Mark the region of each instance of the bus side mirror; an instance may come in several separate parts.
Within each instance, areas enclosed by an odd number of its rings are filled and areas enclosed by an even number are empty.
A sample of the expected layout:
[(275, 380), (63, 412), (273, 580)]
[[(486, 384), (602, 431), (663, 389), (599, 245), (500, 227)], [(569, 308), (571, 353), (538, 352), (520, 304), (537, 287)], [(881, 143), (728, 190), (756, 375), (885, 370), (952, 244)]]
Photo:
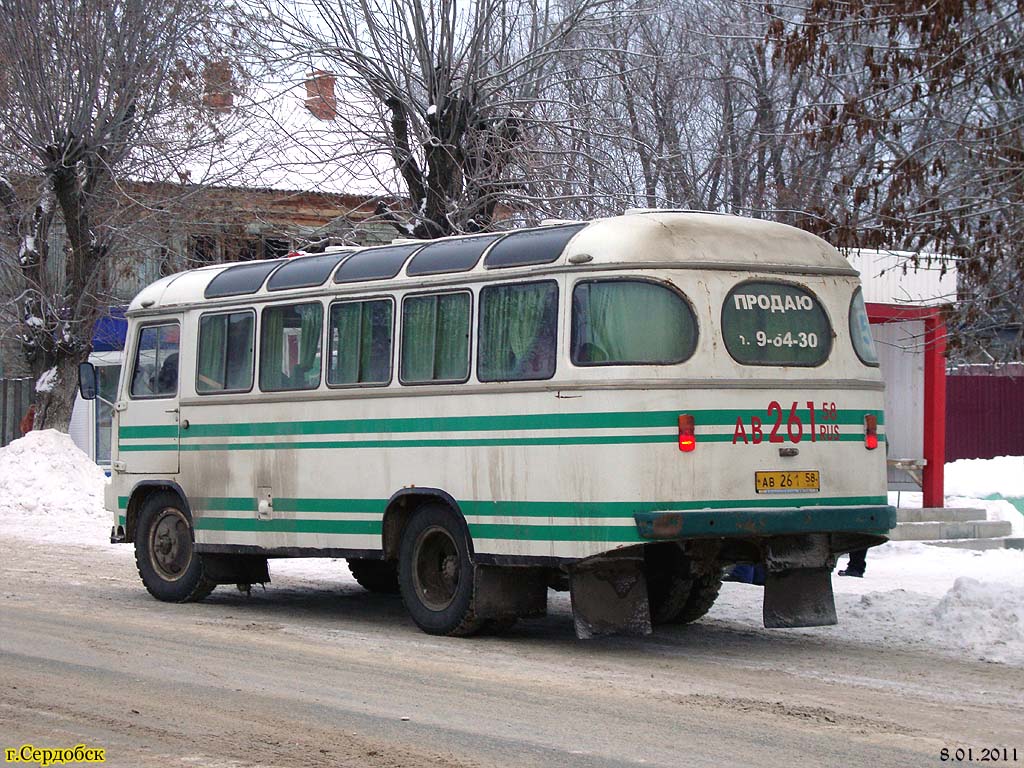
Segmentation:
[(81, 397), (85, 400), (94, 400), (97, 396), (97, 378), (95, 366), (91, 363), (87, 362), (79, 363), (78, 372), (78, 384)]

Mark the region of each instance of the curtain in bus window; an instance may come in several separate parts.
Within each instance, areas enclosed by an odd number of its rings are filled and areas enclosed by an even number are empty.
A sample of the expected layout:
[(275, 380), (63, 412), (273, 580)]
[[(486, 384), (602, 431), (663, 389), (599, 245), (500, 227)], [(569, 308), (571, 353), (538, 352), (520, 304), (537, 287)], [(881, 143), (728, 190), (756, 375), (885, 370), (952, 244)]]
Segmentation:
[(610, 280), (581, 283), (576, 287), (573, 297), (573, 331), (572, 359), (575, 364), (669, 364), (681, 362), (693, 354), (696, 344), (696, 322), (691, 309), (679, 295), (667, 287), (651, 283), (638, 281)]
[(328, 373), (328, 384), (341, 385), (363, 383), (387, 383), (390, 378), (391, 332), (391, 302), (387, 300), (374, 300), (362, 302), (350, 302), (331, 306), (331, 357)]
[(464, 380), (468, 375), (468, 350), (470, 327), (470, 313), (469, 308), (470, 300), (468, 294), (461, 293), (438, 296), (437, 329), (437, 347), (435, 355), (435, 380)]
[(554, 374), (556, 350), (557, 300), (557, 285), (553, 282), (487, 286), (481, 292), (481, 310), (478, 373), (480, 381), (546, 379)]
[(273, 390), (287, 388), (284, 369), (284, 320), (282, 308), (269, 308), (263, 311), (261, 338), (260, 363), (260, 387), (264, 390)]
[(296, 379), (296, 386), (303, 388), (315, 388), (319, 385), (320, 375), (321, 342), (322, 330), (322, 307), (318, 304), (307, 304), (296, 307), (301, 317), (300, 329), (301, 333), (298, 343), (298, 369)]
[(363, 303), (363, 339), (360, 364), (361, 381), (366, 382), (385, 383), (391, 379), (392, 315), (392, 302), (385, 300)]
[(227, 325), (225, 376), (227, 390), (247, 390), (251, 388), (253, 364), (254, 330), (254, 315), (250, 312), (242, 312), (229, 315)]
[(332, 385), (354, 384), (359, 382), (359, 369), (360, 357), (354, 352), (359, 349), (362, 315), (358, 301), (332, 306), (330, 315), (331, 331), (331, 358), (328, 370), (328, 383)]
[(225, 350), (227, 343), (227, 315), (203, 316), (200, 321), (199, 344), (199, 362), (196, 385), (197, 392), (219, 391), (226, 388), (226, 361)]
[(271, 307), (264, 310), (261, 343), (260, 388), (267, 391), (317, 388), (320, 378), (322, 306), (318, 303), (279, 307)]
[(406, 298), (403, 308), (402, 378), (406, 382), (442, 381), (462, 381), (468, 376), (468, 353), (470, 318), (470, 296), (465, 293), (419, 296)]

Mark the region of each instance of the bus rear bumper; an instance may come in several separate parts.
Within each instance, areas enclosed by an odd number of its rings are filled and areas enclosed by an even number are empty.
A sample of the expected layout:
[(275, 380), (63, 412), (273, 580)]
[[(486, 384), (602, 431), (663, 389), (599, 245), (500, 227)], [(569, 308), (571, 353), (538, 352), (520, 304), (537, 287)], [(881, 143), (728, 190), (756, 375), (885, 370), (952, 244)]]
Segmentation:
[(699, 538), (756, 538), (809, 533), (852, 533), (884, 536), (896, 526), (896, 511), (894, 506), (825, 506), (764, 509), (729, 509), (639, 512), (634, 515), (639, 536), (649, 541)]

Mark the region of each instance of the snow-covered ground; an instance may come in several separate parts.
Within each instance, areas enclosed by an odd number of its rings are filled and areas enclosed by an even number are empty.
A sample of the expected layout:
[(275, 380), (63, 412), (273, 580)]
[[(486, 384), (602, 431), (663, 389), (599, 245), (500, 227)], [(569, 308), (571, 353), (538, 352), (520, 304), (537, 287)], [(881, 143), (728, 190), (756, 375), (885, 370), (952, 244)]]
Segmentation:
[[(837, 637), (885, 647), (924, 647), (973, 658), (1024, 666), (1024, 550), (972, 551), (934, 547), (914, 542), (895, 542), (870, 550), (866, 578), (833, 578), (840, 621), (837, 627), (773, 631)], [(76, 545), (103, 547), (128, 556), (131, 548), (107, 545), (111, 521), (102, 504), (104, 475), (64, 434), (49, 430), (33, 432), (0, 450), (0, 535)], [(989, 461), (956, 462), (946, 466), (949, 491), (966, 496), (946, 498), (950, 506), (986, 507), (991, 517), (1021, 515), (1008, 501), (977, 498), (997, 494), (1010, 498), (1024, 496), (1024, 458), (1002, 458)], [(729, 583), (707, 619), (761, 631), (761, 587)], [(275, 561), (275, 575), (312, 579), (324, 570), (316, 560)], [(905, 506), (920, 505), (920, 494), (902, 493), (899, 503)]]

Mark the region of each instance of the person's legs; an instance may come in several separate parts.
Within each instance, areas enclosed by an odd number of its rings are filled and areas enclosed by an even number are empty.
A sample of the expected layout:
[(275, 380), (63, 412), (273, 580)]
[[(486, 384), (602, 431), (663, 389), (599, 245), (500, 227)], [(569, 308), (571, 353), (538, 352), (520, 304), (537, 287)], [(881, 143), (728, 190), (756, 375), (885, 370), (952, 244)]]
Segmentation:
[(839, 576), (846, 576), (863, 577), (866, 569), (866, 558), (867, 548), (856, 550), (850, 552), (847, 568), (838, 572)]

